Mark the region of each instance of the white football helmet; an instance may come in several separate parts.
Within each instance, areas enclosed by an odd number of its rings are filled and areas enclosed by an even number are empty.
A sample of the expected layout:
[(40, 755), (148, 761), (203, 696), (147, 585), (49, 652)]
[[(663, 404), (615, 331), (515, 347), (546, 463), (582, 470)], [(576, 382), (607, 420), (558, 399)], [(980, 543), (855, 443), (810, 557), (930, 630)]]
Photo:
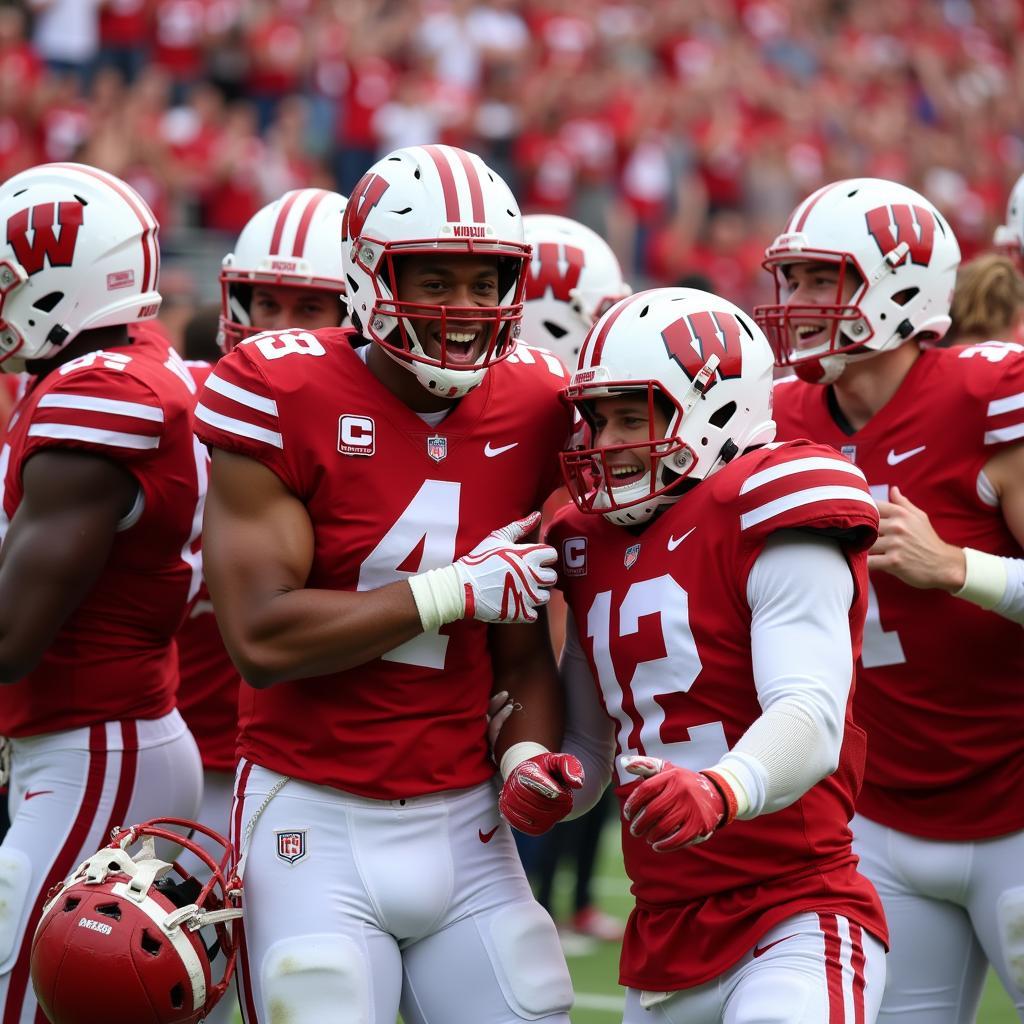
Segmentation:
[[(624, 526), (646, 523), (660, 507), (678, 501), (679, 493), (672, 493), (682, 479), (701, 481), (746, 449), (771, 442), (776, 434), (771, 409), (773, 358), (767, 340), (749, 316), (729, 301), (707, 292), (685, 288), (662, 288), (636, 293), (613, 306), (589, 332), (565, 395), (594, 430), (593, 401), (625, 394), (646, 397), (651, 414), (650, 438), (640, 442), (573, 450), (562, 454), (563, 473), (573, 500), (584, 513), (602, 514), (613, 524)], [(614, 452), (643, 448), (650, 452), (651, 470), (638, 480), (614, 487), (608, 455)], [(669, 416), (664, 437), (655, 434), (653, 411), (660, 406)]]
[(150, 208), (135, 190), (115, 176), (93, 167), (70, 162), (39, 165), (9, 178), (0, 188), (0, 362), (5, 370), (22, 370), (24, 361), (51, 358), (83, 331), (155, 318), (160, 306), (158, 224)]
[[(447, 145), (427, 145), (399, 149), (374, 164), (353, 190), (344, 218), (342, 259), (346, 278), (350, 314), (356, 327), (412, 373), (425, 388), (440, 396), (456, 399), (481, 383), (488, 367), (511, 354), (518, 334), (529, 253), (518, 205), (506, 183), (476, 155)], [(499, 256), (499, 304), (494, 307), (460, 307), (400, 302), (395, 294), (396, 260), (403, 256), (430, 253)], [(477, 325), (488, 321), (490, 330), (483, 349), (473, 363), (450, 362), (446, 355), (447, 338), (463, 324)], [(442, 348), (438, 359), (427, 356), (416, 326), (441, 321)]]
[(1011, 257), (1020, 266), (1024, 269), (1024, 173), (1018, 179), (1010, 193), (1007, 204), (1005, 223), (996, 228), (993, 240), (995, 247)]
[(259, 330), (251, 326), (249, 307), (254, 283), (305, 288), (337, 294), (344, 300), (345, 287), (341, 256), (342, 222), (347, 200), (338, 193), (316, 188), (307, 188), (289, 191), (254, 214), (240, 234), (233, 252), (224, 257), (220, 276), (222, 308), (218, 341), (224, 351), (229, 351)]
[[(826, 384), (838, 378), (848, 361), (863, 359), (897, 347), (916, 335), (927, 334), (938, 340), (950, 326), (949, 310), (960, 258), (960, 247), (948, 223), (930, 201), (905, 185), (881, 179), (863, 178), (834, 182), (814, 192), (797, 207), (784, 230), (767, 249), (763, 266), (775, 276), (776, 304), (756, 307), (753, 315), (766, 334), (779, 366), (793, 365), (804, 379)], [(799, 262), (831, 262), (839, 267), (839, 281), (834, 302), (827, 305), (787, 304), (789, 288), (782, 268)], [(853, 269), (859, 283), (852, 295), (844, 302), (842, 291), (846, 269)], [(824, 339), (805, 346), (798, 342), (799, 331), (809, 333), (825, 324)]]
[(590, 328), (611, 305), (632, 293), (630, 285), (624, 282), (619, 262), (608, 243), (591, 229), (572, 219), (554, 215), (535, 214), (523, 216), (525, 239), (532, 247), (532, 255), (526, 287), (521, 336), (530, 344), (550, 349), (570, 367), (575, 367), (579, 351)]

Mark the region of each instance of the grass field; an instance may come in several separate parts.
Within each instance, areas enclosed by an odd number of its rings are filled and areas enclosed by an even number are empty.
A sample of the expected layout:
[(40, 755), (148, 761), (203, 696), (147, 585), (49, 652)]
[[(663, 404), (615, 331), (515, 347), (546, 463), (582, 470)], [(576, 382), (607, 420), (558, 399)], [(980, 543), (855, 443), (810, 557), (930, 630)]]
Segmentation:
[[(615, 983), (618, 976), (618, 944), (597, 944), (592, 953), (568, 958), (576, 993), (576, 1005), (571, 1017), (573, 1024), (612, 1024), (621, 1018), (624, 991)], [(617, 825), (605, 831), (598, 864), (595, 889), (601, 908), (625, 919), (632, 904), (618, 846)], [(994, 975), (990, 974), (976, 1024), (1017, 1024), (1018, 1019), (1009, 1000)], [(569, 907), (569, 876), (565, 875), (556, 886), (556, 910)]]

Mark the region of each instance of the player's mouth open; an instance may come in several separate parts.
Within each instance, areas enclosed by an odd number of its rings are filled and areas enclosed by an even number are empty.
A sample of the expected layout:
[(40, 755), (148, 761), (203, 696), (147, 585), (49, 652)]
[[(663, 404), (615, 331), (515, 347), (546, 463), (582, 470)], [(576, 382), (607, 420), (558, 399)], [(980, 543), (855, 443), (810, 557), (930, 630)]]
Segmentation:
[(816, 347), (823, 344), (826, 340), (827, 330), (826, 326), (821, 324), (801, 324), (791, 328), (794, 337), (795, 345), (798, 350), (804, 350)]
[[(480, 335), (478, 331), (453, 330), (449, 329), (446, 335), (444, 347), (446, 363), (451, 364), (473, 364), (477, 357), (477, 343)], [(442, 340), (439, 332), (434, 339), (440, 352), (442, 345)]]
[(646, 472), (645, 468), (637, 464), (617, 464), (609, 467), (608, 473), (610, 482), (613, 487), (625, 486), (635, 482), (643, 477)]

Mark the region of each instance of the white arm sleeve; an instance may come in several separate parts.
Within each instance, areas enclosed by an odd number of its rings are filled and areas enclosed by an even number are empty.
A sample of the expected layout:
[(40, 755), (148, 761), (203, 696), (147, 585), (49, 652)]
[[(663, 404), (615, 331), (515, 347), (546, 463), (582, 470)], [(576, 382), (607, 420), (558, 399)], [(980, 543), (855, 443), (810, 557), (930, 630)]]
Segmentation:
[(747, 600), (752, 613), (751, 644), (754, 680), (763, 713), (712, 770), (720, 772), (736, 791), (739, 818), (748, 819), (786, 807), (837, 768), (843, 737), (845, 715), (853, 673), (853, 655), (848, 616), (854, 593), (853, 575), (837, 541), (817, 535), (798, 531), (781, 531), (770, 538), (754, 564), (747, 585)]
[(566, 726), (562, 751), (572, 754), (580, 760), (585, 774), (584, 786), (573, 794), (573, 808), (567, 819), (579, 817), (597, 803), (610, 781), (615, 751), (615, 734), (613, 721), (607, 715), (598, 698), (597, 687), (579, 640), (572, 615), (567, 615), (565, 642), (560, 661), (560, 673), (566, 697)]

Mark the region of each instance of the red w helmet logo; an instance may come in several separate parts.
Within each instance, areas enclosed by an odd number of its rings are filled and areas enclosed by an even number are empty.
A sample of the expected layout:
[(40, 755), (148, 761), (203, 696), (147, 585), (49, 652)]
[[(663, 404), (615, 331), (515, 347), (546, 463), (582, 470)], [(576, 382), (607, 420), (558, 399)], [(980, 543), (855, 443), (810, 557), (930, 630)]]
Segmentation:
[[(546, 242), (538, 245), (531, 261), (530, 270), (527, 280), (525, 297), (527, 301), (543, 298), (549, 290), (554, 298), (563, 302), (570, 302), (570, 292), (577, 287), (584, 264), (584, 255), (583, 250), (575, 246)], [(560, 260), (560, 248), (564, 254)]]
[[(82, 225), (84, 206), (78, 202), (45, 203), (20, 211), (9, 218), (7, 224), (7, 242), (12, 248), (18, 261), (30, 276), (43, 269), (48, 259), (50, 267), (64, 267), (72, 264), (79, 229)], [(59, 238), (54, 232), (55, 222), (60, 228)], [(32, 233), (31, 242), (28, 236), (30, 218)]]
[(671, 358), (677, 362), (693, 381), (712, 355), (717, 355), (719, 363), (712, 381), (740, 377), (742, 365), (741, 325), (734, 314), (722, 311), (701, 311), (685, 316), (668, 326), (662, 333), (664, 344)]
[(882, 256), (886, 256), (902, 243), (908, 244), (911, 262), (925, 267), (930, 263), (934, 246), (935, 219), (933, 214), (922, 206), (905, 204), (894, 204), (873, 209), (866, 214), (867, 227), (880, 249)]
[(368, 215), (377, 204), (389, 187), (388, 181), (373, 172), (369, 172), (360, 179), (350, 197), (343, 218), (343, 238), (354, 239), (360, 238)]

